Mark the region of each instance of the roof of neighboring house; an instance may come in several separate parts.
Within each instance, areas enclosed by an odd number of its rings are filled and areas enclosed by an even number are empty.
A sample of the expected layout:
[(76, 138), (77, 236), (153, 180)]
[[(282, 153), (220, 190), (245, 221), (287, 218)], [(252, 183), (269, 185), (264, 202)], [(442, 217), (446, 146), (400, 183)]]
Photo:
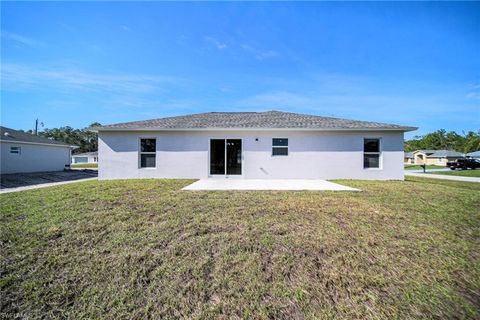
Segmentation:
[(465, 154), (454, 151), (448, 150), (436, 150), (434, 153), (427, 155), (427, 158), (436, 158), (453, 157), (464, 157), (464, 155)]
[(98, 155), (98, 151), (93, 151), (95, 152), (89, 152), (77, 154), (72, 155), (72, 157), (83, 156), (81, 157), (90, 156), (97, 157)]
[(432, 154), (438, 151), (441, 151), (439, 150), (433, 150), (424, 149), (420, 150), (417, 150), (412, 153), (421, 153), (428, 154), (426, 155)]
[(474, 151), (476, 152), (471, 152), (466, 154), (466, 156), (475, 157), (480, 157), (480, 151)]
[(38, 144), (47, 144), (61, 146), (75, 147), (66, 143), (43, 137), (24, 132), (0, 126), (0, 141), (11, 142), (27, 143)]
[(405, 152), (404, 154), (404, 158), (414, 158), (414, 156), (413, 152)]
[(91, 129), (95, 131), (110, 130), (186, 130), (233, 129), (291, 129), (346, 130), (385, 130), (408, 131), (416, 130), (416, 127), (405, 126), (393, 124), (342, 119), (336, 118), (277, 111), (268, 111), (266, 112), (211, 112), (139, 121), (107, 125), (94, 128)]

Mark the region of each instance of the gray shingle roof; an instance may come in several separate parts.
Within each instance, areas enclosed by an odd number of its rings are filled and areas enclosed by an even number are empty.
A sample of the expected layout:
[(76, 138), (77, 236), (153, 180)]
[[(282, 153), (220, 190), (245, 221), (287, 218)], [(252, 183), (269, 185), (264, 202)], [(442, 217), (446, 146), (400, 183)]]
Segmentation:
[(3, 141), (31, 143), (36, 143), (56, 145), (63, 146), (70, 146), (63, 142), (58, 141), (34, 135), (24, 132), (0, 126), (0, 140)]
[(404, 158), (414, 158), (414, 156), (413, 152), (405, 152), (404, 154)]
[(455, 151), (447, 150), (436, 150), (434, 153), (427, 155), (427, 158), (437, 158), (454, 157), (464, 157), (464, 154)]
[(429, 155), (427, 154), (432, 154), (438, 151), (441, 151), (439, 150), (423, 149), (419, 150), (414, 151), (414, 153), (419, 153), (417, 152), (423, 153)]
[(156, 130), (206, 129), (313, 129), (326, 130), (330, 129), (335, 130), (380, 130), (384, 129), (387, 130), (410, 131), (418, 128), (392, 124), (373, 122), (350, 120), (328, 117), (276, 111), (269, 111), (267, 112), (215, 112), (194, 114), (141, 121), (113, 124), (94, 128), (94, 130), (145, 130), (149, 129)]

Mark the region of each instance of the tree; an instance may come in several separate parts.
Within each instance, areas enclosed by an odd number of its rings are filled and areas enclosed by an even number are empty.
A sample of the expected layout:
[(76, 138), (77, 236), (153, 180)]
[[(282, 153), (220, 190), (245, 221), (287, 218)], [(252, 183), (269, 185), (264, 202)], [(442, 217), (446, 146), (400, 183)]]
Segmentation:
[(404, 148), (406, 152), (409, 152), (422, 149), (441, 150), (452, 150), (464, 153), (474, 152), (480, 150), (480, 131), (476, 133), (472, 131), (462, 135), (452, 131), (448, 132), (443, 129), (441, 129), (434, 132), (421, 136), (415, 136), (413, 139), (405, 141), (405, 145)]
[(39, 135), (48, 138), (64, 142), (68, 144), (78, 146), (78, 148), (74, 149), (73, 152), (75, 154), (86, 152), (92, 152), (98, 150), (98, 137), (97, 133), (90, 131), (90, 127), (100, 126), (100, 123), (94, 122), (89, 127), (82, 129), (75, 129), (69, 126), (57, 128), (47, 129), (39, 133)]

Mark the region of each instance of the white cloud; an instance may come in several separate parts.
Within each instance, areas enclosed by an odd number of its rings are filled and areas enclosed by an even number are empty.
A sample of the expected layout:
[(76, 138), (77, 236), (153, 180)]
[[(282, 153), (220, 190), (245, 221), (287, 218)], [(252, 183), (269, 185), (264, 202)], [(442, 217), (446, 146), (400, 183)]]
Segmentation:
[(280, 54), (277, 51), (273, 50), (262, 50), (254, 47), (248, 44), (242, 44), (240, 47), (246, 52), (251, 54), (258, 60), (263, 60), (276, 57)]
[(54, 87), (66, 90), (77, 90), (103, 92), (117, 92), (121, 93), (128, 92), (140, 93), (160, 91), (167, 85), (177, 85), (183, 83), (182, 79), (167, 76), (140, 74), (104, 74), (92, 73), (77, 69), (68, 69), (41, 67), (5, 63), (2, 67), (1, 76), (4, 88), (12, 90), (16, 90), (26, 88), (38, 87), (42, 88), (47, 87)]
[(270, 50), (262, 52), (259, 53), (255, 56), (257, 60), (263, 60), (268, 58), (272, 58), (278, 56), (278, 52), (277, 52), (273, 50)]
[(6, 31), (7, 30), (2, 30), (1, 33), (2, 38), (13, 41), (20, 44), (32, 47), (38, 47), (46, 45), (44, 43), (31, 38), (14, 33)]
[(205, 36), (204, 39), (206, 41), (212, 45), (217, 49), (219, 50), (223, 50), (227, 48), (227, 44), (218, 40), (217, 39), (210, 36)]

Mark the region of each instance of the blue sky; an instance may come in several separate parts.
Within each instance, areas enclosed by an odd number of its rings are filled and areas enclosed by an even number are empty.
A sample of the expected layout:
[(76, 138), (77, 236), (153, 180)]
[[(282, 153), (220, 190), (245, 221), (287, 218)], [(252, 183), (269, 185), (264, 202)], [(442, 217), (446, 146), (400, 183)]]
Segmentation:
[(253, 111), (278, 110), (420, 126), (419, 130), (408, 137), (442, 128), (459, 131), (480, 130), (480, 3), (429, 2), (425, 3), (360, 2), (348, 3), (271, 3), (162, 3), (154, 2), (132, 3), (93, 2), (75, 3), (62, 2), (52, 3), (1, 2), (1, 122), (4, 126), (29, 130), (37, 117), (49, 128), (67, 125), (80, 128), (97, 121), (104, 124), (208, 111)]

